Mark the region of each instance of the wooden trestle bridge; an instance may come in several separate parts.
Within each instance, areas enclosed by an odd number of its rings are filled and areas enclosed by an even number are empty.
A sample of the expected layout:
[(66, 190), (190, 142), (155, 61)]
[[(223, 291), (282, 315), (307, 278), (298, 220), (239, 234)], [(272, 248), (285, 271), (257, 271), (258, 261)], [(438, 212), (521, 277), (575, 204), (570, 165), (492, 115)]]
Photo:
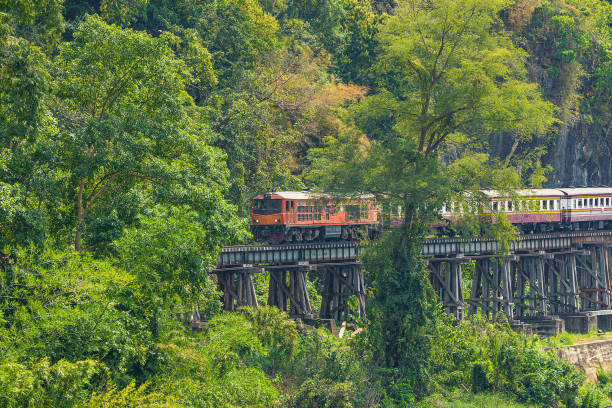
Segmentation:
[[(424, 243), (422, 252), (429, 266), (431, 283), (446, 311), (458, 319), (478, 311), (490, 317), (502, 313), (513, 323), (550, 321), (554, 325), (563, 317), (578, 318), (604, 314), (612, 309), (611, 261), (612, 231), (577, 231), (545, 234), (524, 235), (511, 244), (510, 253), (500, 256), (496, 241), (454, 238), (427, 239)], [(213, 272), (224, 295), (224, 308), (228, 311), (240, 306), (257, 306), (253, 274), (269, 271), (268, 304), (276, 306), (293, 316), (307, 318), (317, 315), (321, 318), (344, 320), (349, 312), (347, 301), (352, 295), (358, 299), (358, 314), (364, 314), (367, 294), (363, 271), (358, 258), (360, 248), (358, 242), (324, 242), (299, 244), (244, 246), (223, 247)], [(312, 311), (307, 286), (307, 272), (316, 270), (323, 284), (321, 311)], [(472, 281), (470, 296), (464, 297), (462, 282), (468, 276)], [(594, 328), (588, 321), (575, 323), (582, 326), (579, 331)]]

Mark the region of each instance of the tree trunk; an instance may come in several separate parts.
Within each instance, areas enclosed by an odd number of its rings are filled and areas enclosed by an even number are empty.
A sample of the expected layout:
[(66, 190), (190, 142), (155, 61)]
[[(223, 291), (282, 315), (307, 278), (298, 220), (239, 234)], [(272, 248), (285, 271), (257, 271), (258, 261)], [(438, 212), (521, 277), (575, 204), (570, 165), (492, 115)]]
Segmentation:
[(85, 182), (85, 178), (82, 178), (79, 186), (79, 190), (77, 198), (77, 223), (75, 235), (75, 239), (74, 243), (76, 251), (81, 251), (81, 232), (82, 222), (84, 217), (83, 206), (83, 194)]

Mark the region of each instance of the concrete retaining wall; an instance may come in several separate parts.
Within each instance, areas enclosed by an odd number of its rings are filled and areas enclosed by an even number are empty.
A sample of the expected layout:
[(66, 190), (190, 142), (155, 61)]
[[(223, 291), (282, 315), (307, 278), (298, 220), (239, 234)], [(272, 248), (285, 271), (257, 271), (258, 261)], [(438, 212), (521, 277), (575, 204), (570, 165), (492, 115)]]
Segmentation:
[(593, 342), (578, 345), (568, 346), (557, 348), (551, 350), (565, 360), (584, 371), (587, 375), (589, 379), (595, 380), (597, 371), (600, 367), (606, 370), (612, 369), (612, 340), (601, 340)]
[(565, 330), (572, 333), (581, 333), (585, 334), (593, 330), (612, 331), (612, 310), (604, 310), (602, 311), (591, 311), (580, 315), (570, 316), (561, 316), (565, 321)]

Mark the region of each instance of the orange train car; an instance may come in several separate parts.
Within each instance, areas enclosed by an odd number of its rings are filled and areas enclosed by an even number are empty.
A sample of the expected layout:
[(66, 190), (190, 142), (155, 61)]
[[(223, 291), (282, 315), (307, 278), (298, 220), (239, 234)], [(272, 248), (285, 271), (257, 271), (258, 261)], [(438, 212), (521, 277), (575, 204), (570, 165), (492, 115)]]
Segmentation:
[(366, 234), (374, 234), (378, 228), (378, 210), (375, 198), (371, 196), (364, 196), (356, 198), (335, 200), (325, 196), (301, 191), (293, 192), (272, 192), (259, 195), (254, 198), (252, 204), (252, 232), (255, 240), (269, 242), (300, 242), (334, 240), (351, 240), (358, 239)]

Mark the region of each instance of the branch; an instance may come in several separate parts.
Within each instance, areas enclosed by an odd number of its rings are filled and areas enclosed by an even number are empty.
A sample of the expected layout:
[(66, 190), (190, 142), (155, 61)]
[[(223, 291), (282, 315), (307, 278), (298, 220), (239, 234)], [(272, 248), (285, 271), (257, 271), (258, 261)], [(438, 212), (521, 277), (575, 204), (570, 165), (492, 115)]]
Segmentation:
[(444, 64), (442, 72), (443, 71), (445, 71), (448, 66), (450, 59), (453, 54), (459, 43), (459, 39), (462, 37), (465, 32), (467, 28), (467, 22), (471, 20), (475, 13), (475, 8), (473, 8), (470, 15), (468, 19), (464, 19), (465, 22), (455, 37), (454, 36), (455, 41), (453, 46), (452, 46)]
[(515, 139), (510, 151), (505, 159), (504, 164), (505, 167), (507, 167), (509, 163), (511, 158), (514, 154), (516, 150), (518, 147), (520, 140), (519, 138), (515, 138)]
[(430, 84), (429, 93), (439, 78), (437, 74), (437, 67), (439, 59), (445, 46), (445, 42), (447, 31), (447, 22), (448, 14), (446, 14), (444, 20), (444, 27), (441, 39), (440, 46), (436, 55), (434, 63), (432, 70), (432, 80)]
[(120, 174), (119, 172), (115, 172), (101, 187), (97, 192), (92, 191), (92, 195), (86, 198), (86, 203), (84, 209), (84, 215), (86, 215), (89, 209), (94, 202), (107, 190), (109, 186)]
[(444, 141), (451, 132), (450, 131), (443, 133), (432, 145), (431, 142), (425, 152), (425, 156), (429, 156), (431, 154), (435, 151), (442, 141)]
[(111, 100), (111, 96), (117, 91), (123, 88), (124, 84), (122, 84), (123, 81), (132, 71), (145, 57), (141, 56), (129, 67), (123, 75), (117, 78), (112, 85), (105, 98), (101, 108), (98, 120), (102, 120), (101, 119), (105, 111), (109, 101)]
[[(115, 172), (113, 173), (109, 173), (104, 176), (96, 183), (92, 189), (92, 192), (96, 191), (96, 190), (100, 184), (101, 183), (109, 177), (110, 177), (120, 172)], [(86, 202), (88, 199), (87, 197)]]

